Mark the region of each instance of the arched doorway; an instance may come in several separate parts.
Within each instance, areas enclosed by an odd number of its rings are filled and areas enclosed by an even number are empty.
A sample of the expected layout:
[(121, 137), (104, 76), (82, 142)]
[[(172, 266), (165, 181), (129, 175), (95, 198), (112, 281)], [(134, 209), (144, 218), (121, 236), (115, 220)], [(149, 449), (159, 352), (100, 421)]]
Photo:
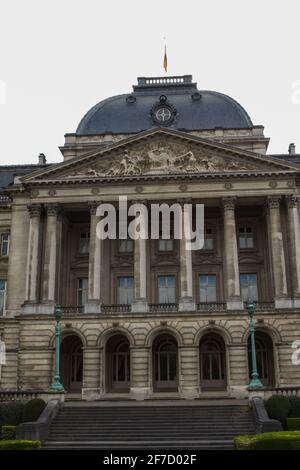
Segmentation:
[[(266, 333), (262, 331), (256, 331), (255, 334), (256, 354), (257, 362), (257, 368), (260, 380), (266, 386), (274, 386), (275, 382), (274, 364), (274, 360), (273, 343), (271, 337)], [(249, 336), (248, 341), (248, 352), (249, 374), (250, 379), (251, 377), (252, 368), (251, 347), (251, 340)]]
[(178, 347), (175, 339), (172, 335), (164, 334), (166, 335), (161, 335), (156, 338), (153, 344), (153, 370), (154, 372), (153, 377), (154, 381), (153, 386), (156, 391), (178, 391)]
[(61, 377), (62, 383), (64, 387), (67, 392), (80, 392), (82, 387), (83, 375), (83, 357), (82, 342), (80, 338), (76, 335), (69, 335), (62, 340), (61, 347)]
[(128, 338), (125, 335), (117, 334), (111, 337), (107, 342), (106, 347), (106, 376), (107, 392), (129, 392), (130, 386), (130, 346)]
[(200, 343), (200, 375), (201, 389), (205, 391), (214, 390), (226, 390), (226, 377), (225, 344), (223, 338), (217, 334), (207, 334), (202, 339)]

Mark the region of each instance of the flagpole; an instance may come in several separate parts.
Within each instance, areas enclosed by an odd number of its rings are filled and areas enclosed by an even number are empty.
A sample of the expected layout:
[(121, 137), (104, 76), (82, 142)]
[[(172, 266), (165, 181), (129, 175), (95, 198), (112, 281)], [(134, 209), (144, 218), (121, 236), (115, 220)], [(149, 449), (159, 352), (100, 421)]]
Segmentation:
[(166, 37), (164, 37), (164, 43), (165, 45), (164, 50), (164, 54), (163, 67), (165, 71), (165, 73), (167, 76), (168, 66), (167, 49), (166, 46)]

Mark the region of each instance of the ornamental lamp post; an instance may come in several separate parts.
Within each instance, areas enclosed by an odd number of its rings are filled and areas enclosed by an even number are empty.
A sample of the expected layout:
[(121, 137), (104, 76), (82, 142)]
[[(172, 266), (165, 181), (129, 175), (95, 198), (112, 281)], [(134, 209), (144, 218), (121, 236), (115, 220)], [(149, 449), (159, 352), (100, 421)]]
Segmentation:
[(260, 389), (264, 387), (261, 381), (260, 381), (258, 372), (257, 367), (256, 349), (255, 340), (255, 323), (253, 318), (255, 310), (255, 305), (253, 301), (248, 301), (246, 306), (249, 316), (250, 319), (249, 332), (250, 330), (251, 348), (252, 368), (251, 379), (250, 383), (248, 387), (250, 389)]
[(60, 381), (60, 343), (61, 327), (60, 320), (61, 322), (62, 313), (61, 306), (59, 305), (55, 305), (55, 314), (54, 312), (56, 322), (55, 331), (55, 372), (54, 379), (51, 385), (51, 390), (56, 391), (64, 391), (64, 388)]

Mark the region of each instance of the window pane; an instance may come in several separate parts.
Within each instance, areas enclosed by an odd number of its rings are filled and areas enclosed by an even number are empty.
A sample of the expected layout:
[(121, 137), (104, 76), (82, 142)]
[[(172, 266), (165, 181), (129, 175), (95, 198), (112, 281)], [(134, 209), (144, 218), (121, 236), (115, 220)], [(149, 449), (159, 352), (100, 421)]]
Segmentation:
[(257, 275), (255, 274), (241, 274), (240, 277), (240, 283), (241, 287), (242, 299), (243, 301), (254, 300), (254, 301), (258, 300), (257, 281)]
[(130, 276), (126, 277), (119, 277), (118, 280), (118, 303), (121, 304), (130, 304), (133, 302), (134, 292), (134, 277)]
[(165, 239), (160, 239), (159, 242), (159, 251), (173, 251), (173, 239), (163, 240)]
[(159, 288), (159, 303), (174, 303), (176, 302), (175, 281), (175, 276), (159, 276), (158, 280)]
[(124, 240), (119, 240), (119, 251), (123, 253), (129, 253), (133, 252), (133, 240), (131, 239), (128, 239)]
[(199, 277), (200, 289), (200, 302), (215, 302), (216, 300), (216, 275), (200, 275)]
[(80, 237), (80, 244), (79, 249), (81, 254), (85, 254), (89, 253), (89, 232), (81, 232)]
[(8, 233), (6, 234), (2, 234), (1, 239), (1, 256), (8, 256), (9, 248), (9, 239), (10, 235)]

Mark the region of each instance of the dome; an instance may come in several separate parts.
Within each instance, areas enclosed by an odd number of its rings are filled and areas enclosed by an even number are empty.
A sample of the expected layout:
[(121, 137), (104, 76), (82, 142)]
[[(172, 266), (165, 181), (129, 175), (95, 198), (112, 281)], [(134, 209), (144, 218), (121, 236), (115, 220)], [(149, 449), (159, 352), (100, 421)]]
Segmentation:
[(167, 126), (173, 129), (188, 131), (205, 130), (218, 128), (231, 129), (241, 129), (254, 127), (250, 117), (241, 105), (229, 96), (218, 92), (197, 89), (197, 84), (193, 83), (190, 74), (178, 77), (138, 78), (138, 85), (133, 86), (133, 93), (114, 96), (100, 102), (88, 111), (79, 124), (76, 133), (78, 135), (93, 135), (110, 133), (115, 134), (133, 134), (159, 126)]

